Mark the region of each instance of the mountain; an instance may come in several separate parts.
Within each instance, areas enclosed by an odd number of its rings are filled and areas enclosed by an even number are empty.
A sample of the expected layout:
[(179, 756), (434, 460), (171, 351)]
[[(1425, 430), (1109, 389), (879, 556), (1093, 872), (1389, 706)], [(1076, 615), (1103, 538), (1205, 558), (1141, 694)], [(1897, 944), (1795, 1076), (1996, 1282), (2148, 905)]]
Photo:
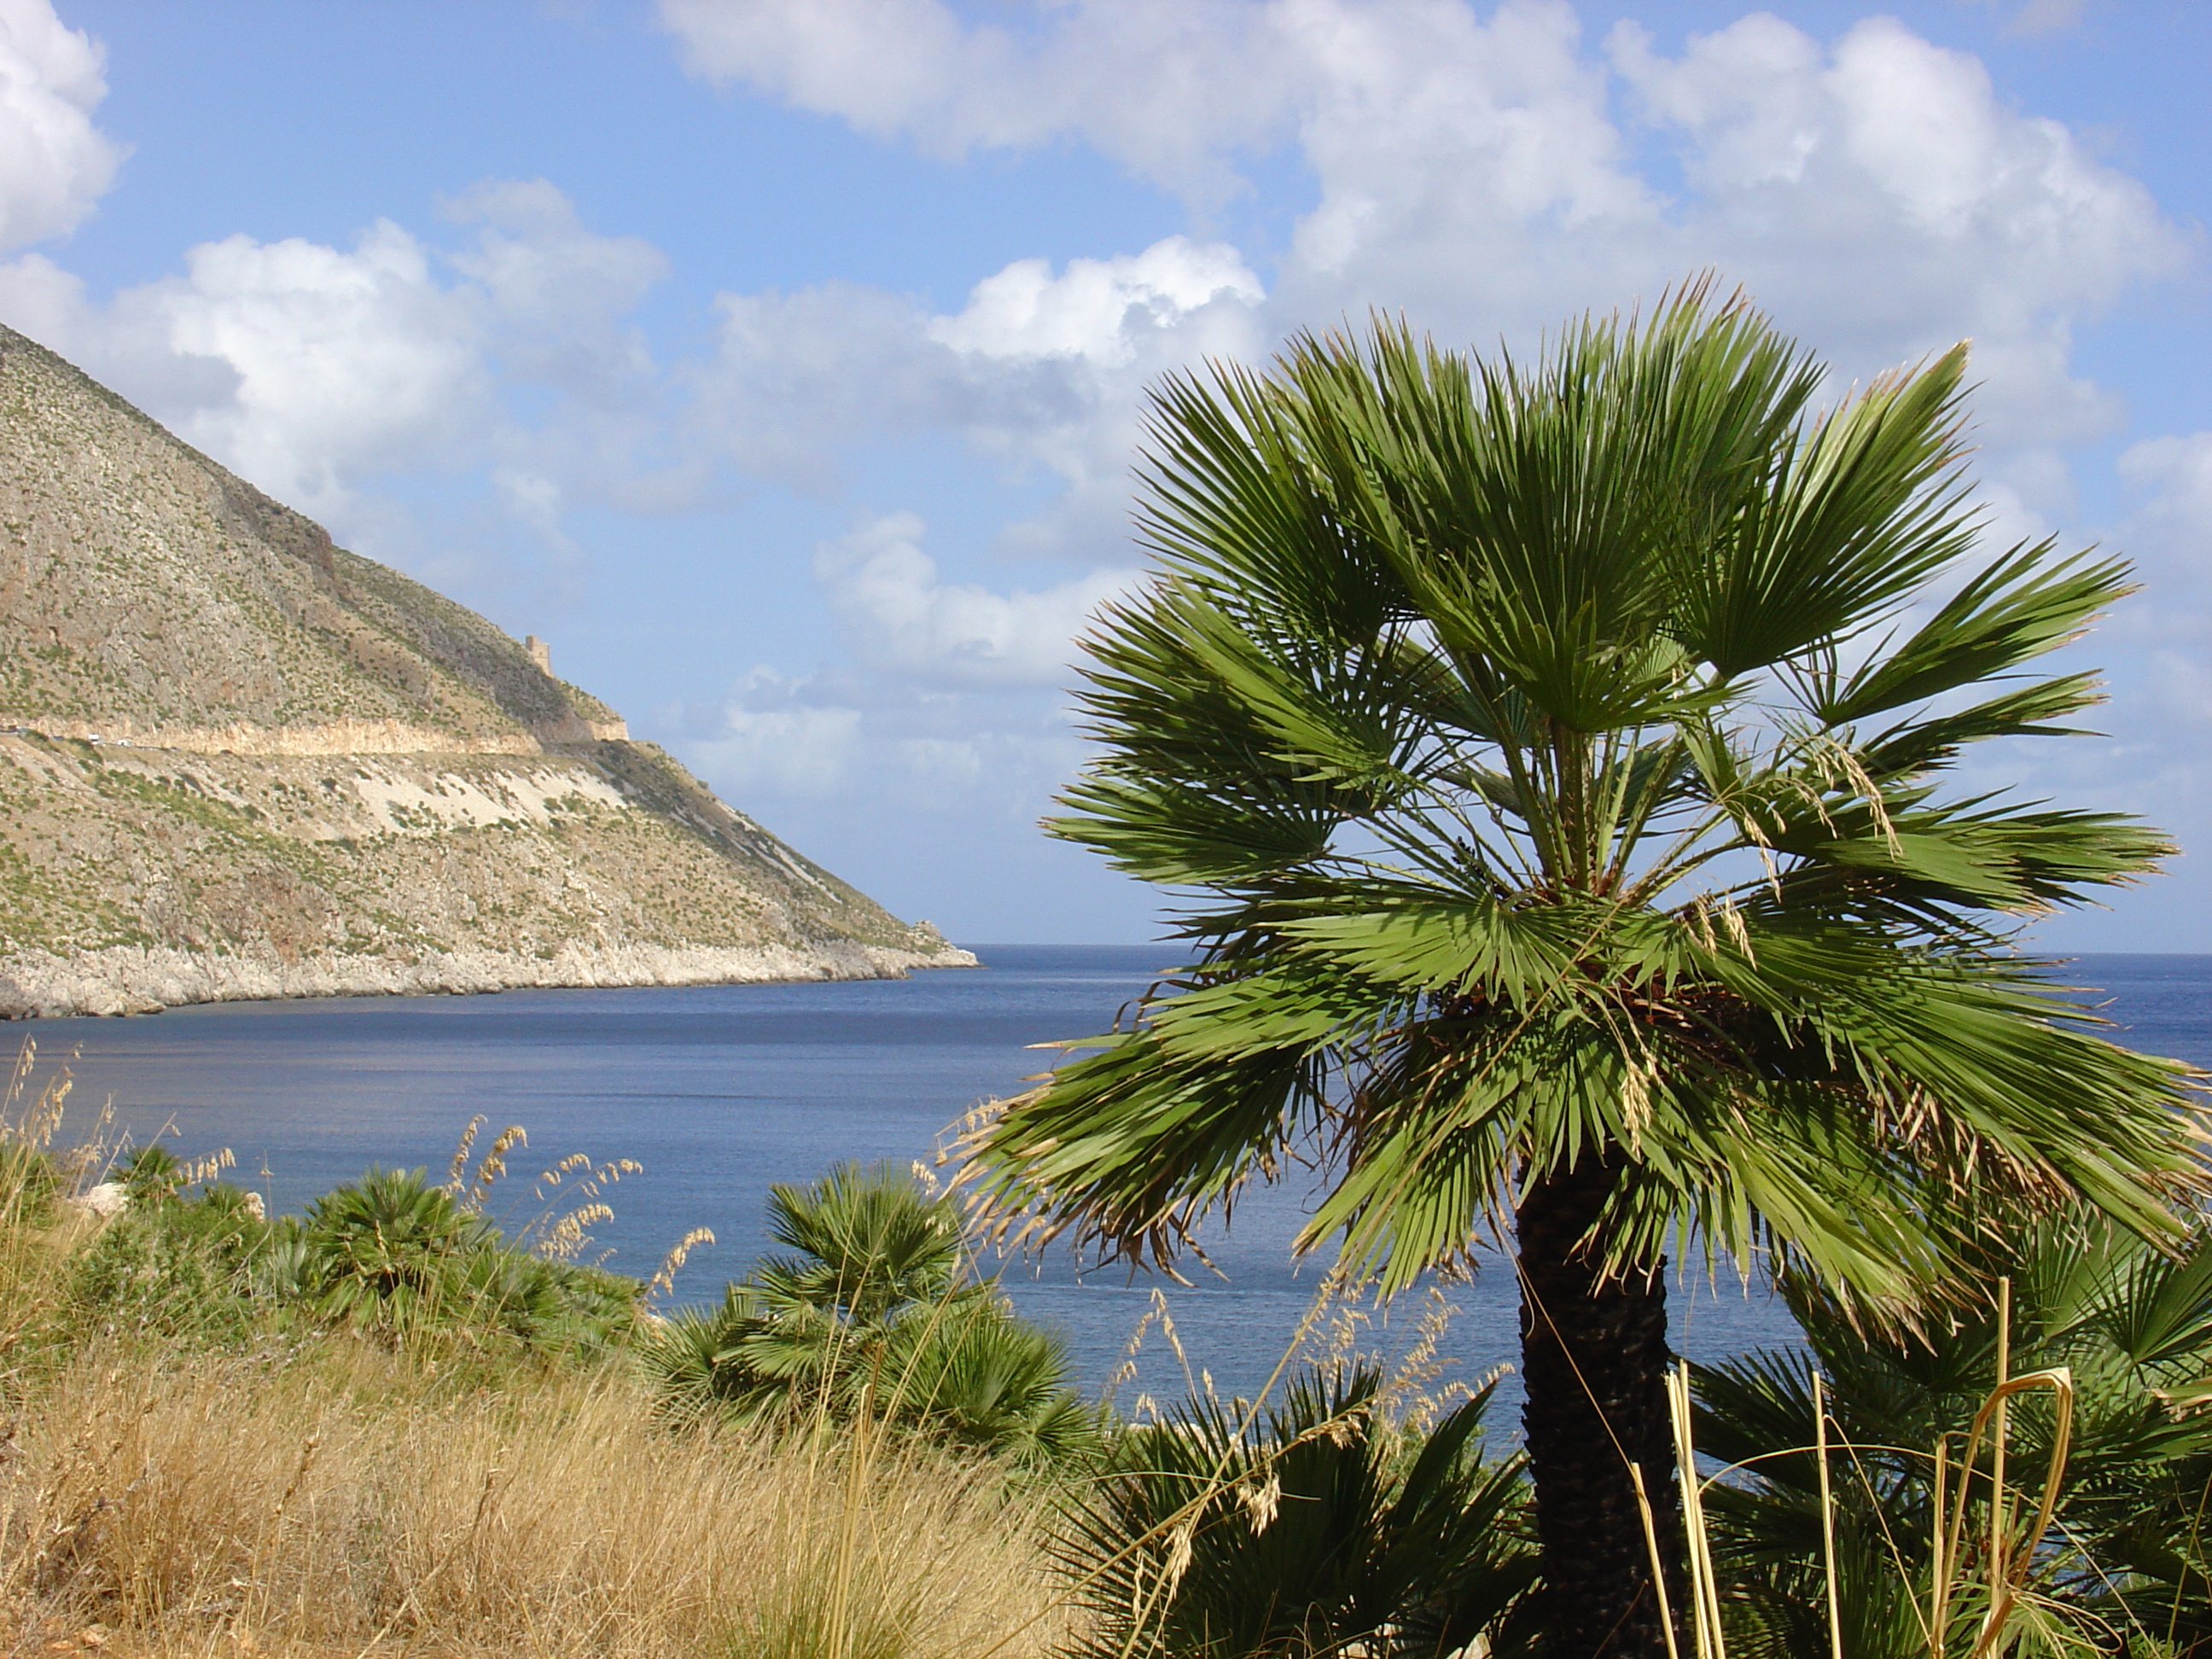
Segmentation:
[(124, 1012), (237, 998), (894, 975), (915, 967), (974, 965), (927, 923), (907, 925), (720, 800), (662, 750), (629, 738), (619, 714), (551, 673), (548, 653), (387, 568), (335, 546), (322, 528), (229, 473), (43, 347), (0, 326), (0, 1016)]

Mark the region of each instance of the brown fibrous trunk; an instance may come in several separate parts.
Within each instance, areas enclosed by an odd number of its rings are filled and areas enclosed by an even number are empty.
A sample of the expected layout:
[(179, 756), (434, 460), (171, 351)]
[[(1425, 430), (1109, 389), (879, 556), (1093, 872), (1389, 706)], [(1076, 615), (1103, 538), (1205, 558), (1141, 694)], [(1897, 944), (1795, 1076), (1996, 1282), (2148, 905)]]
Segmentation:
[[(1665, 1375), (1669, 1361), (1662, 1261), (1608, 1274), (1602, 1267), (1601, 1211), (1624, 1170), (1620, 1158), (1585, 1156), (1574, 1168), (1553, 1171), (1529, 1182), (1517, 1211), (1525, 1435), (1543, 1564), (1548, 1659), (1665, 1659), (1669, 1649), (1651, 1571), (1654, 1534), (1679, 1637), (1687, 1635), (1683, 1544)], [(1629, 1469), (1632, 1462), (1642, 1471), (1650, 1531)]]

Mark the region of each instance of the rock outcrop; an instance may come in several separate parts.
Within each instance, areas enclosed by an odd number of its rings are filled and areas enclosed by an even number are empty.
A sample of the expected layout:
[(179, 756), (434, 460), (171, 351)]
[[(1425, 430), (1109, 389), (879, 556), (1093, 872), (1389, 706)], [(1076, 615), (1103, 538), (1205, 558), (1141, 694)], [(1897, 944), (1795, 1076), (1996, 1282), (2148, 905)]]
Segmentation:
[(0, 327), (0, 1016), (118, 1012), (240, 998), (884, 976), (924, 966), (973, 965), (926, 923), (908, 926), (723, 803), (657, 747), (632, 740), (616, 711), (551, 674), (548, 653), (386, 568), (334, 546), (320, 527), (247, 485), (41, 347)]

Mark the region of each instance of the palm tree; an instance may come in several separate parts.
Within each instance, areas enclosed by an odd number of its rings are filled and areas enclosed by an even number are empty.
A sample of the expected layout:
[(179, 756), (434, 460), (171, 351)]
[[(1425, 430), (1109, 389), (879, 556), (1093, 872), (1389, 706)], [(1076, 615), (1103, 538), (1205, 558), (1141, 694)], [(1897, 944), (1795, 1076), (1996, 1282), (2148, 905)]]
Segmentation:
[(2103, 1041), (2011, 942), (2023, 921), (2149, 872), (2167, 844), (2128, 819), (1942, 787), (1964, 744), (2044, 732), (2096, 699), (2089, 675), (2014, 676), (2128, 590), (2122, 564), (2026, 544), (1967, 569), (1980, 530), (1960, 465), (1962, 348), (1816, 411), (1823, 368), (1740, 301), (1716, 305), (1699, 285), (1642, 320), (1584, 319), (1531, 363), (1449, 354), (1380, 320), (1363, 339), (1300, 337), (1267, 374), (1223, 366), (1155, 393), (1139, 524), (1162, 568), (1147, 590), (1107, 610), (1089, 641), (1083, 703), (1101, 750), (1049, 827), (1178, 896), (1194, 963), (972, 1137), (969, 1175), (1006, 1236), (1036, 1243), (1065, 1230), (1102, 1253), (1170, 1261), (1200, 1218), (1308, 1158), (1324, 1172), (1303, 1249), (1338, 1237), (1340, 1259), (1393, 1292), (1510, 1228), (1521, 1283), (1526, 1437), (1557, 1656), (1665, 1652), (1643, 1509), (1669, 1577), (1679, 1549), (1662, 1376), (1669, 1241), (1745, 1262), (1766, 1251), (1882, 1316), (1923, 1305), (1980, 1216), (2081, 1198), (2148, 1237), (2171, 1233), (2172, 1196), (2197, 1182), (2183, 1067)]

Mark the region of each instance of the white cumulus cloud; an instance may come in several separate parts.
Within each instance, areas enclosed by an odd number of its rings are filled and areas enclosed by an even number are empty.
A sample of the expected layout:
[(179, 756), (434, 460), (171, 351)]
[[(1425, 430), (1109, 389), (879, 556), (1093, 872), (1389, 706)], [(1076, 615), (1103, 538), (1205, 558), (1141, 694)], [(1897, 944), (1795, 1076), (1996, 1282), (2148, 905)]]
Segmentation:
[(830, 667), (800, 676), (760, 665), (741, 677), (722, 698), (662, 711), (669, 724), (681, 726), (684, 758), (719, 789), (770, 818), (862, 796), (875, 811), (908, 811), (991, 823), (1026, 835), (1049, 796), (1079, 767), (1085, 749), (1063, 713), (1029, 688), (984, 685), (926, 687), (884, 665), (861, 668)]
[(978, 148), (1026, 148), (1071, 132), (1146, 175), (1200, 197), (1219, 197), (1234, 180), (1219, 154), (1224, 146), (1258, 144), (1280, 127), (1297, 87), (1280, 37), (1279, 7), (1234, 0), (1086, 0), (1041, 10), (1036, 27), (969, 25), (939, 0), (660, 0), (659, 15), (692, 71), (718, 84), (743, 84), (807, 109), (841, 117), (876, 136), (909, 135), (933, 153), (956, 157)]
[(1248, 357), (1264, 349), (1262, 284), (1232, 248), (1176, 235), (1132, 255), (1070, 260), (1057, 272), (1044, 260), (1018, 260), (977, 283), (960, 312), (935, 315), (908, 300), (873, 289), (833, 283), (791, 294), (721, 295), (715, 355), (684, 373), (696, 441), (747, 474), (823, 490), (835, 486), (843, 453), (865, 439), (953, 435), (1017, 474), (1039, 468), (1065, 492), (1044, 514), (1007, 532), (1011, 550), (1090, 556), (1124, 536), (1125, 480), (1144, 386), (1163, 373), (1207, 356)]
[(439, 283), (422, 245), (395, 224), (380, 221), (347, 251), (294, 239), (264, 245), (241, 234), (192, 248), (183, 276), (122, 295), (117, 309), (160, 319), (173, 353), (228, 363), (239, 377), (234, 398), (185, 416), (184, 434), (278, 495), (313, 511), (341, 505), (358, 473), (418, 465), (469, 444), (485, 422), (490, 388), (482, 360), (482, 319), (470, 296)]
[(438, 283), (427, 250), (399, 226), (379, 221), (349, 251), (295, 239), (265, 244), (240, 234), (189, 249), (182, 274), (124, 290), (104, 307), (88, 300), (79, 282), (37, 254), (0, 267), (0, 317), (88, 368), (193, 442), (271, 493), (313, 514), (337, 512), (351, 499), (353, 480), (366, 471), (412, 466), (467, 447), (483, 425), (489, 385), (482, 361), (482, 318), (468, 297)]
[(107, 188), (126, 151), (94, 124), (94, 112), (106, 94), (103, 50), (86, 33), (64, 27), (47, 0), (0, 0), (0, 252), (66, 233), (81, 222)]
[(2192, 557), (2205, 574), (2212, 575), (2212, 431), (2164, 435), (2135, 444), (2122, 454), (2118, 467), (2123, 478), (2149, 498), (2134, 521), (2134, 526)]
[[(2113, 544), (2134, 561), (2139, 578), (2155, 596), (2154, 603), (2135, 602), (2121, 608), (2116, 624), (2122, 635), (2168, 656), (2179, 653), (2196, 664), (2185, 675), (2171, 664), (2160, 672), (2168, 684), (2203, 684), (2212, 656), (2212, 431), (2159, 436), (2131, 445), (2119, 458), (2117, 470), (2135, 499), (2131, 509), (2111, 538)], [(2181, 704), (2192, 716), (2206, 704), (2192, 696)]]
[[(1875, 16), (1826, 41), (1765, 11), (1670, 47), (1632, 20), (1593, 44), (1567, 0), (1508, 0), (1487, 10), (1459, 0), (1077, 0), (972, 22), (942, 0), (663, 0), (661, 15), (693, 70), (944, 151), (1079, 140), (1170, 186), (1212, 189), (1255, 155), (1289, 146), (1313, 183), (1265, 302), (1243, 302), (1266, 338), (1379, 305), (1455, 340), (1522, 339), (1578, 309), (1620, 305), (1709, 266), (1739, 282), (1853, 375), (1972, 337), (1981, 437), (2008, 483), (2040, 511), (2063, 510), (2068, 483), (2047, 452), (2108, 432), (2119, 416), (2112, 398), (2072, 369), (2072, 331), (2136, 287), (2179, 272), (2191, 246), (2137, 181), (2091, 155), (2062, 124), (2021, 112), (1997, 94), (1980, 62)], [(1075, 262), (1057, 276), (1024, 262), (979, 288), (964, 318), (932, 325), (940, 340), (1019, 315), (1028, 287), (1054, 284), (1064, 311), (1008, 333), (1032, 348), (1085, 327), (1078, 279), (1109, 304), (1114, 281)], [(1647, 153), (1652, 142), (1675, 148), (1680, 179), (1660, 178)]]
[(1078, 769), (1085, 753), (1059, 694), (1071, 683), (1078, 638), (1102, 605), (1141, 579), (1136, 569), (1100, 567), (1038, 590), (949, 580), (921, 544), (927, 528), (918, 515), (901, 512), (871, 520), (814, 550), (812, 573), (844, 635), (845, 659), (803, 676), (757, 665), (718, 701), (669, 710), (666, 718), (684, 729), (683, 753), (710, 781), (780, 821), (862, 794), (878, 810), (893, 809), (969, 822), (983, 835), (1026, 835), (1051, 794)]
[[(1040, 7), (963, 8), (938, 0), (660, 0), (660, 16), (690, 70), (945, 157), (1078, 143), (1206, 207), (1250, 180), (1279, 206), (1281, 163), (1296, 164), (1304, 191), (1265, 284), (1216, 282), (1201, 306), (1200, 245), (1054, 267), (1024, 260), (983, 279), (958, 313), (929, 318), (891, 295), (833, 288), (726, 301), (718, 410), (738, 464), (834, 477), (825, 457), (860, 434), (946, 434), (1062, 481), (1061, 506), (1000, 540), (1110, 562), (1123, 526), (1136, 404), (1148, 379), (1211, 354), (1252, 360), (1291, 331), (1382, 307), (1452, 343), (1519, 349), (1574, 312), (1636, 303), (1705, 269), (1739, 283), (1850, 380), (1971, 339), (1978, 472), (1993, 539), (2042, 533), (2078, 518), (2074, 476), (2085, 447), (2122, 428), (2124, 410), (2075, 360), (2082, 326), (2189, 267), (2198, 247), (2140, 183), (1994, 85), (1985, 64), (1880, 15), (1820, 35), (1763, 10), (1686, 35), (1657, 6), (1608, 11), (1551, 0), (1059, 0)], [(2206, 793), (2139, 735), (2212, 702), (2197, 665), (2212, 642), (2205, 549), (2212, 546), (2212, 440), (2192, 436), (2137, 447), (2123, 466), (2141, 501), (2118, 537), (2159, 584), (2160, 605), (2125, 607), (2094, 647), (2118, 654), (2113, 726), (2130, 740), (1995, 757), (2013, 776), (2194, 814)], [(990, 650), (1012, 598), (944, 579), (908, 528), (880, 525), (837, 551), (824, 583), (857, 647), (913, 666)], [(2078, 21), (2080, 0), (2000, 0), (2011, 27), (2029, 33)], [(1250, 269), (1244, 251), (1221, 249), (1219, 268)]]
[[(601, 416), (659, 397), (659, 371), (625, 315), (665, 269), (659, 252), (636, 239), (598, 237), (582, 226), (562, 193), (542, 181), (484, 183), (448, 204), (449, 216), (477, 231), (472, 245), (447, 255), (391, 221), (379, 220), (346, 249), (295, 238), (264, 243), (241, 234), (190, 248), (181, 273), (123, 290), (103, 306), (88, 300), (77, 280), (40, 254), (0, 265), (0, 317), (88, 368), (204, 449), (283, 500), (346, 526), (389, 517), (359, 504), (363, 487), (389, 475), (488, 466), (525, 523), (544, 522), (556, 474), (573, 486), (624, 472), (620, 432), (611, 437)], [(519, 384), (557, 392), (551, 414), (523, 423), (502, 400)]]
[(443, 205), (447, 219), (479, 228), (476, 245), (453, 256), (453, 266), (474, 283), (513, 371), (590, 401), (620, 396), (623, 387), (657, 372), (644, 337), (627, 316), (669, 272), (665, 255), (642, 238), (603, 236), (586, 228), (567, 197), (548, 180), (483, 180)]
[(2021, 113), (2000, 98), (1978, 59), (1930, 44), (1889, 18), (1868, 19), (1826, 48), (1791, 26), (1760, 14), (1691, 41), (1678, 58), (1659, 55), (1641, 27), (1623, 24), (1608, 39), (1611, 58), (1650, 122), (1676, 140), (1692, 196), (1674, 209), (1680, 250), (1737, 276), (1856, 370), (1972, 337), (1982, 436), (1992, 445), (2079, 443), (2109, 429), (2118, 415), (2106, 394), (2070, 373), (2071, 330), (2140, 284), (2179, 273), (2191, 246), (2139, 182), (2092, 157), (2061, 123)]
[(960, 351), (996, 359), (1077, 356), (1107, 367), (1126, 367), (1145, 356), (1144, 344), (1180, 331), (1186, 319), (1221, 300), (1249, 308), (1265, 297), (1261, 284), (1234, 248), (1223, 244), (1199, 245), (1179, 234), (1164, 239), (1139, 254), (1106, 259), (1075, 258), (1056, 276), (1046, 259), (1018, 260), (976, 284), (961, 313), (931, 319), (928, 337)]
[(862, 711), (856, 708), (807, 700), (811, 687), (764, 666), (741, 679), (724, 702), (693, 718), (694, 738), (686, 749), (694, 763), (733, 799), (817, 799), (840, 793), (849, 782), (862, 742)]
[(874, 520), (840, 540), (817, 546), (813, 569), (862, 662), (928, 681), (960, 684), (1057, 686), (1066, 680), (1076, 640), (1103, 602), (1126, 591), (1138, 576), (1131, 568), (1099, 568), (1042, 591), (996, 592), (981, 585), (942, 581), (937, 563), (920, 545), (926, 526), (916, 515), (904, 512)]

